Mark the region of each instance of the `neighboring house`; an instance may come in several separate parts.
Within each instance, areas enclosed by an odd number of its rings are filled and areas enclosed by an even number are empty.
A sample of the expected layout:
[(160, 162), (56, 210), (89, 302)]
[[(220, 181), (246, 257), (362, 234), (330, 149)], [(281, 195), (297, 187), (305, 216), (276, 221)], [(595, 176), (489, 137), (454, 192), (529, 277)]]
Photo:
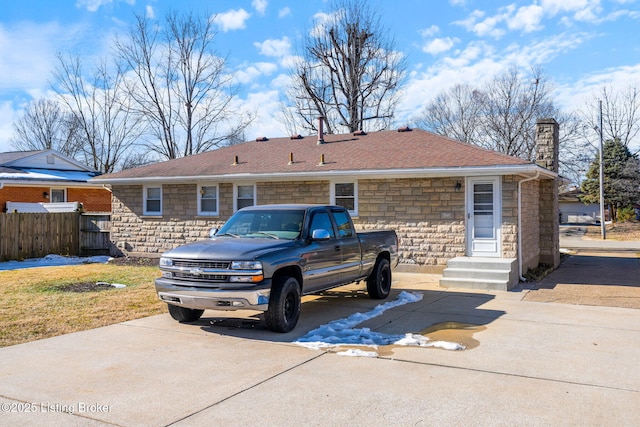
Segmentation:
[(207, 237), (210, 228), (219, 226), (238, 209), (249, 205), (279, 203), (331, 203), (347, 207), (353, 215), (356, 226), (362, 230), (395, 229), (400, 239), (400, 269), (405, 271), (442, 272), (448, 264), (440, 285), (445, 286), (511, 289), (525, 271), (542, 263), (557, 266), (559, 262), (557, 177), (558, 124), (552, 119), (544, 119), (537, 126), (540, 165), (417, 129), (402, 128), (396, 131), (283, 138), (259, 138), (255, 141), (94, 178), (92, 182), (111, 185), (113, 197), (111, 240), (122, 253), (160, 253), (179, 245)]
[(101, 184), (89, 183), (89, 179), (98, 176), (99, 172), (93, 170), (69, 157), (54, 150), (42, 150), (0, 153), (0, 206), (2, 212), (25, 211), (33, 212), (69, 210), (81, 209), (86, 212), (111, 212), (111, 192)]
[(590, 204), (586, 204), (579, 199), (581, 192), (580, 188), (574, 187), (566, 191), (559, 194), (560, 223), (565, 224), (594, 224), (600, 220), (600, 203)]

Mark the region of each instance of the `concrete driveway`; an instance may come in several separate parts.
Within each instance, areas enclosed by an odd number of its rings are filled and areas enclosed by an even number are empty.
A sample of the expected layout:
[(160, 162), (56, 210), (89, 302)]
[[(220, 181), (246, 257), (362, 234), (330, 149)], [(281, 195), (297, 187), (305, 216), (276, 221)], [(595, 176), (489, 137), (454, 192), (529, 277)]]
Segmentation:
[[(362, 325), (386, 333), (422, 332), (431, 325), (447, 322), (478, 325), (471, 329), (455, 328), (441, 336), (470, 344), (466, 351), (450, 351), (432, 348), (394, 347), (379, 349), (377, 358), (339, 356), (336, 349), (324, 351), (310, 350), (291, 343), (308, 331), (332, 320), (371, 309), (381, 302), (368, 299), (359, 287), (345, 287), (318, 297), (305, 298), (300, 325), (290, 334), (275, 334), (265, 330), (255, 316), (229, 320), (212, 311), (195, 324), (177, 324), (166, 314), (0, 349), (0, 425), (82, 426), (86, 425), (151, 426), (365, 425), (369, 426), (466, 424), (476, 425), (640, 425), (640, 310), (522, 301), (527, 292), (472, 292), (437, 288), (437, 276), (396, 273), (392, 300), (402, 289), (422, 293), (423, 300), (394, 308)], [(438, 332), (431, 332), (433, 339), (442, 339)]]

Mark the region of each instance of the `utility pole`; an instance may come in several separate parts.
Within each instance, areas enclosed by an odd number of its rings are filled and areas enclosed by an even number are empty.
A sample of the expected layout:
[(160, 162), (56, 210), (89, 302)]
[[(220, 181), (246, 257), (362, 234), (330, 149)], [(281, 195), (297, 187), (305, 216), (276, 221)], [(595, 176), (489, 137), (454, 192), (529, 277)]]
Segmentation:
[(600, 206), (601, 228), (601, 236), (603, 240), (606, 240), (605, 212), (604, 205), (604, 168), (603, 145), (603, 126), (602, 103), (602, 99), (599, 102), (599, 134), (600, 138), (599, 149), (599, 155), (600, 159), (599, 166), (599, 198)]

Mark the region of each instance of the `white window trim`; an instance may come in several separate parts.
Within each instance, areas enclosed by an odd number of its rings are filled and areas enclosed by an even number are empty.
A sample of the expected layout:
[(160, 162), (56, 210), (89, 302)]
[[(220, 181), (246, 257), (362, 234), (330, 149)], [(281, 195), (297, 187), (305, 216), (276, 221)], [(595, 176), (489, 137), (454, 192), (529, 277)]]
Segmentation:
[[(151, 185), (147, 186), (143, 186), (143, 216), (162, 216), (163, 200), (163, 189), (162, 185)], [(160, 188), (160, 211), (147, 211), (147, 188)]]
[(257, 187), (255, 183), (234, 183), (233, 190), (233, 210), (235, 213), (238, 209), (237, 201), (238, 197), (238, 186), (253, 186), (253, 206), (257, 205)]
[(332, 180), (330, 186), (330, 200), (332, 205), (337, 205), (336, 200), (336, 195), (335, 188), (336, 184), (354, 184), (354, 210), (349, 210), (349, 214), (353, 217), (358, 216), (358, 203), (359, 205), (358, 196), (358, 180)]
[[(205, 183), (203, 184), (199, 184), (197, 188), (197, 208), (198, 216), (219, 216), (219, 186), (216, 184), (211, 184)], [(202, 211), (202, 187), (215, 187), (216, 198), (215, 211)]]
[(53, 191), (63, 191), (64, 195), (63, 198), (63, 202), (67, 202), (68, 194), (67, 189), (63, 187), (52, 187), (50, 188), (49, 189), (49, 196), (48, 198), (50, 202), (53, 198)]

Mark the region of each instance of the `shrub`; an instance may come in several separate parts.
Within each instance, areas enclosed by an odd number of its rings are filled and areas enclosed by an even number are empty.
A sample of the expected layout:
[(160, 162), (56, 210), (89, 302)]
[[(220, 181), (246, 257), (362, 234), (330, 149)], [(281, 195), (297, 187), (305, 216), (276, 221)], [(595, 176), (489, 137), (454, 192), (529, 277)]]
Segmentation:
[(630, 206), (623, 208), (619, 209), (618, 213), (617, 218), (619, 222), (624, 222), (634, 220), (636, 216), (634, 208), (631, 206)]

